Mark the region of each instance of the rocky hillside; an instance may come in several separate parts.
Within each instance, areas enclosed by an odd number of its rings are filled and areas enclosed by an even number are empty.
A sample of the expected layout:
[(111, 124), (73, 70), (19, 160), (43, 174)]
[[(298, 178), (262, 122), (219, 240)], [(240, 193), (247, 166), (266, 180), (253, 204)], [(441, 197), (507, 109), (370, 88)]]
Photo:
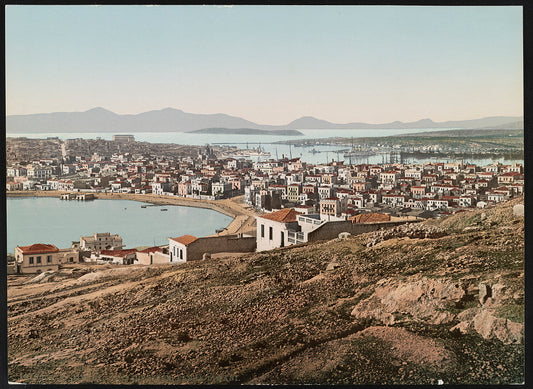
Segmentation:
[(524, 382), (524, 218), (513, 214), (513, 206), (523, 201), (519, 199), (494, 208), (462, 213), (440, 220), (333, 241), (236, 257), (227, 257), (174, 266), (144, 267), (74, 267), (38, 277), (11, 277), (8, 281), (9, 380), (28, 383), (175, 384), (370, 384), (496, 384)]

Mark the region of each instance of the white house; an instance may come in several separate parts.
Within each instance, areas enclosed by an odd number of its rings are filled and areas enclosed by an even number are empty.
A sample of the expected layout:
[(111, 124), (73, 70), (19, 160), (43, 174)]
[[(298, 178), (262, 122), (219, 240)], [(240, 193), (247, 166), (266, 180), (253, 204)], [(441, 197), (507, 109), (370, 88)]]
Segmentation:
[(473, 205), (475, 205), (475, 199), (471, 196), (466, 195), (462, 195), (459, 199), (459, 206), (462, 207), (469, 207)]
[(404, 206), (405, 201), (405, 197), (401, 195), (383, 195), (382, 198), (382, 203), (393, 207), (400, 207)]
[[(171, 189), (171, 184), (167, 182), (153, 182), (152, 184), (151, 182), (152, 189), (152, 193), (158, 195), (163, 195), (164, 192), (169, 192)], [(112, 188), (114, 191), (113, 185), (112, 183)]]
[(438, 199), (428, 199), (427, 204), (427, 210), (446, 209), (448, 208), (449, 204), (448, 205), (448, 200)]
[(490, 192), (492, 193), (488, 193), (488, 201), (499, 202), (505, 201), (506, 200), (506, 196), (502, 193), (498, 193)]
[(169, 238), (169, 257), (171, 263), (178, 262), (187, 262), (187, 249), (189, 245), (198, 239), (191, 235), (185, 235), (180, 237), (174, 238)]
[(272, 249), (289, 245), (288, 236), (289, 229), (293, 229), (298, 225), (297, 220), (297, 215), (301, 214), (290, 208), (284, 208), (284, 209), (260, 216), (256, 216), (257, 230), (257, 235), (256, 239), (258, 252)]
[(224, 196), (230, 193), (232, 189), (232, 184), (230, 183), (219, 182), (216, 182), (212, 183), (212, 195), (215, 196)]

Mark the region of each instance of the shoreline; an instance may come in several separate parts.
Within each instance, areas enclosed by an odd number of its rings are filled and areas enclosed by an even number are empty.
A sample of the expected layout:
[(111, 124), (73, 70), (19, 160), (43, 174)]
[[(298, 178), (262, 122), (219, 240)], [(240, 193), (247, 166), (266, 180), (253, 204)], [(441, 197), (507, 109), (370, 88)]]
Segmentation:
[[(162, 196), (151, 194), (111, 193), (94, 193), (95, 199), (108, 200), (128, 200), (159, 205), (167, 205), (184, 206), (208, 209), (219, 212), (234, 219), (217, 235), (228, 235), (240, 233), (252, 234), (255, 233), (255, 216), (260, 214), (254, 211), (244, 208), (244, 206), (237, 201), (242, 200), (242, 195), (233, 198), (221, 200), (203, 200), (179, 197)], [(73, 192), (65, 191), (6, 191), (6, 197), (53, 197), (58, 198), (63, 194)]]

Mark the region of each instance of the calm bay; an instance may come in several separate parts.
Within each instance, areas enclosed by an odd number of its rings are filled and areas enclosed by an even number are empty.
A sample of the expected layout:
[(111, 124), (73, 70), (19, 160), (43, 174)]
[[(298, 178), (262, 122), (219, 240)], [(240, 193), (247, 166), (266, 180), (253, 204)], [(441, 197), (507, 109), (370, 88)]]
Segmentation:
[[(81, 236), (87, 236), (97, 232), (117, 233), (122, 237), (125, 248), (168, 244), (168, 237), (176, 237), (187, 234), (199, 237), (214, 234), (216, 229), (225, 227), (232, 221), (231, 217), (209, 209), (169, 205), (159, 206), (128, 200), (108, 200), (98, 199), (90, 201), (69, 201), (46, 197), (29, 197), (19, 198), (7, 197), (7, 251), (12, 254), (16, 245), (22, 246), (37, 243), (53, 244), (60, 248), (70, 247), (72, 241), (78, 241)], [(146, 204), (146, 209), (140, 206)]]
[[(224, 134), (210, 134), (179, 132), (131, 132), (135, 137), (136, 141), (155, 143), (173, 143), (191, 145), (222, 144), (231, 145), (242, 149), (260, 148), (264, 151), (269, 152), (270, 156), (251, 157), (252, 161), (283, 158), (283, 156), (293, 158), (300, 157), (303, 161), (314, 164), (327, 163), (333, 160), (349, 162), (356, 164), (361, 163), (374, 164), (387, 163), (386, 156), (382, 154), (359, 158), (352, 161), (344, 157), (342, 151), (350, 147), (345, 146), (320, 144), (309, 147), (292, 147), (286, 144), (273, 143), (293, 139), (322, 139), (330, 137), (358, 138), (363, 137), (383, 137), (396, 135), (422, 133), (430, 131), (444, 131), (453, 130), (456, 128), (417, 128), (410, 129), (298, 129), (303, 134), (299, 136)], [(7, 137), (17, 137), (38, 138), (57, 137), (63, 140), (76, 138), (93, 139), (99, 138), (108, 140), (112, 139), (113, 133), (93, 132), (95, 133), (84, 132), (86, 133), (34, 133), (6, 134)], [(507, 163), (523, 163), (523, 160), (503, 159), (473, 157), (466, 161), (482, 166), (496, 162)], [(419, 163), (436, 161), (428, 158), (412, 158), (404, 161), (408, 163), (414, 162)], [(447, 162), (454, 159), (438, 160), (442, 162)]]

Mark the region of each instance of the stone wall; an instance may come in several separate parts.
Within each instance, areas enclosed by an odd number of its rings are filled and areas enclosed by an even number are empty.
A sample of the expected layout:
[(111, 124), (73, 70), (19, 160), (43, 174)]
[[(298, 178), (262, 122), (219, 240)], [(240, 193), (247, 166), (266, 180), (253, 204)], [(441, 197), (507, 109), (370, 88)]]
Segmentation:
[(254, 252), (256, 248), (256, 237), (244, 237), (238, 238), (237, 235), (224, 235), (226, 236), (204, 237), (199, 238), (187, 247), (187, 260), (198, 260), (202, 259), (203, 254), (207, 253), (211, 254), (223, 252)]
[(353, 235), (358, 235), (364, 233), (371, 232), (383, 229), (391, 228), (403, 224), (416, 222), (414, 221), (399, 221), (391, 222), (369, 223), (355, 223), (343, 221), (339, 221), (335, 222), (328, 222), (308, 234), (308, 241), (311, 242), (322, 240), (328, 240), (336, 238), (343, 232), (347, 232)]
[(137, 258), (135, 263), (138, 264), (146, 265), (157, 264), (170, 263), (170, 259), (168, 254), (164, 254), (156, 251), (157, 252), (147, 253), (137, 252), (136, 255)]

